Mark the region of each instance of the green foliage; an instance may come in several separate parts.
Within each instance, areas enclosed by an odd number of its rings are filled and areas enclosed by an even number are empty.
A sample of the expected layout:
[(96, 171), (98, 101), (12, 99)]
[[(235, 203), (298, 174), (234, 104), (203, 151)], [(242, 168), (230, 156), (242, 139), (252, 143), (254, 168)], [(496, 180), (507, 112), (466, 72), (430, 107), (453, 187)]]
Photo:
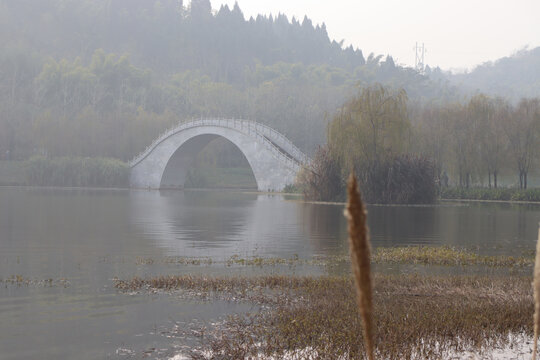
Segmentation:
[(26, 162), (26, 173), (27, 185), (42, 186), (90, 187), (127, 187), (129, 180), (129, 166), (121, 161), (115, 159), (101, 158), (69, 158), (65, 157), (57, 158), (48, 158), (40, 156), (34, 156)]
[(342, 169), (349, 169), (361, 167), (371, 162), (378, 162), (383, 161), (405, 150), (408, 130), (410, 126), (407, 111), (407, 95), (403, 89), (395, 91), (380, 84), (375, 84), (360, 89), (359, 94), (348, 101), (333, 119), (329, 126), (328, 135), (328, 144), (333, 157), (338, 160)]
[(539, 202), (540, 200), (540, 189), (522, 189), (518, 191), (515, 191), (512, 195), (511, 200), (514, 201), (530, 201)]
[(122, 110), (128, 106), (136, 107), (141, 106), (147, 107), (152, 105), (146, 103), (151, 88), (149, 71), (136, 68), (129, 61), (127, 56), (118, 56), (114, 54), (107, 54), (100, 49), (94, 52), (89, 66), (84, 66), (81, 59), (77, 58), (73, 62), (63, 59), (58, 62), (52, 59), (45, 63), (41, 72), (34, 81), (38, 93), (36, 101), (39, 106), (61, 110), (63, 116), (75, 114), (86, 107), (91, 107), (102, 113)]
[(303, 192), (303, 191), (302, 187), (298, 184), (287, 184), (284, 188), (282, 192), (284, 193), (291, 194), (302, 194)]

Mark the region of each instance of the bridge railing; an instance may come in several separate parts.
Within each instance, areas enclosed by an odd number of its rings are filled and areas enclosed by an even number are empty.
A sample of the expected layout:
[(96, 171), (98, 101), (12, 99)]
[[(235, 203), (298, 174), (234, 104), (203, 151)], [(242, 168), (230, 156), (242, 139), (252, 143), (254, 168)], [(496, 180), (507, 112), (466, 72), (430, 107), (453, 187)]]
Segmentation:
[[(219, 118), (205, 119), (200, 118), (181, 123), (169, 129), (156, 138), (148, 147), (130, 162), (130, 166), (134, 166), (148, 156), (157, 145), (169, 137), (186, 129), (201, 126), (216, 126), (235, 129), (261, 142), (280, 160), (284, 162), (293, 169), (298, 170), (301, 165), (309, 163), (309, 158), (282, 134), (267, 126), (250, 120), (234, 119), (223, 119)], [(282, 148), (285, 152), (281, 151), (278, 146)]]
[(287, 138), (282, 134), (267, 125), (255, 122), (250, 123), (255, 127), (257, 131), (263, 134), (268, 137), (271, 141), (275, 143), (282, 148), (289, 154), (295, 158), (298, 162), (302, 164), (306, 164), (310, 161), (308, 157), (297, 147)]

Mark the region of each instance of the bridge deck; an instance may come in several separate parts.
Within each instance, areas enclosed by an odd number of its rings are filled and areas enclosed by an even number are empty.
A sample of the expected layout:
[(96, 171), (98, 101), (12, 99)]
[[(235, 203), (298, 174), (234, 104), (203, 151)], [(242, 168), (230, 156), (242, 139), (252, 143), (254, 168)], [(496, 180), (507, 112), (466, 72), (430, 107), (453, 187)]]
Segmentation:
[(235, 119), (215, 119), (198, 119), (180, 123), (179, 125), (175, 126), (163, 133), (149, 146), (129, 163), (132, 168), (147, 157), (155, 147), (168, 138), (180, 132), (190, 128), (204, 126), (217, 126), (237, 130), (262, 142), (281, 160), (287, 162), (292, 167), (297, 168), (310, 162), (309, 158), (289, 140), (282, 134), (266, 125), (249, 120)]

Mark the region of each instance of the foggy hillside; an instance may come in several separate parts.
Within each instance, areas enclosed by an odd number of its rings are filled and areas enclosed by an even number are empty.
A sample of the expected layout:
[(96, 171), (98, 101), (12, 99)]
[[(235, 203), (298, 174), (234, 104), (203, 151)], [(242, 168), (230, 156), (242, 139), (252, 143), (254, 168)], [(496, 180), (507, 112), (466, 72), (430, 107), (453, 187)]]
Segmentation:
[(454, 98), (458, 93), (443, 79), (433, 81), (411, 69), (397, 66), (390, 56), (363, 54), (360, 49), (346, 48), (328, 37), (324, 24), (314, 24), (307, 18), (299, 20), (282, 15), (245, 19), (239, 6), (211, 9), (209, 0), (195, 0), (187, 7), (180, 1), (156, 0), (0, 0), (0, 105), (4, 110), (0, 115), (0, 154), (11, 159), (24, 159), (36, 154), (56, 156), (107, 156), (127, 160), (139, 152), (163, 130), (183, 119), (210, 116), (246, 118), (265, 123), (284, 133), (303, 150), (311, 153), (324, 141), (327, 119), (360, 84), (379, 83), (405, 88), (411, 99)]
[(462, 74), (447, 74), (448, 79), (463, 90), (467, 92), (483, 92), (492, 95), (508, 98), (515, 102), (524, 97), (536, 97), (540, 96), (540, 47), (529, 50), (525, 49), (510, 56), (499, 59), (493, 62), (488, 62), (478, 66), (470, 72)]
[(329, 39), (324, 24), (314, 24), (308, 19), (289, 19), (284, 15), (271, 16), (245, 20), (241, 9), (236, 5), (233, 9), (223, 6), (218, 10), (212, 10), (209, 0), (195, 0), (187, 7), (177, 0), (70, 0), (66, 1), (54, 0), (33, 1), (29, 0), (1, 0), (1, 12), (2, 42), (4, 46), (55, 58), (71, 58), (79, 57), (88, 62), (96, 49), (102, 49), (106, 52), (129, 54), (132, 61), (138, 66), (150, 68), (161, 75), (187, 70), (198, 69), (215, 80), (230, 82), (242, 82), (245, 66), (253, 66), (258, 62), (268, 65), (281, 61), (290, 63), (317, 64), (326, 64), (346, 69), (353, 69), (366, 63), (362, 52), (351, 47), (345, 49), (338, 43)]

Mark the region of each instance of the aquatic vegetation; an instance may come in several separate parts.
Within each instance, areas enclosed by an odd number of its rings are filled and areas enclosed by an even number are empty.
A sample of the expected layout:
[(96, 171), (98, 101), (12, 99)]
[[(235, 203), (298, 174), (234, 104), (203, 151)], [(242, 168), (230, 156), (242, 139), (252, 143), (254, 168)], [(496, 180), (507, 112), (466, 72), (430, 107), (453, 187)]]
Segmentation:
[[(144, 279), (116, 280), (116, 287), (123, 291), (188, 291), (191, 295), (211, 300), (215, 295), (237, 301), (250, 301), (260, 305), (259, 311), (248, 316), (240, 315), (229, 318), (223, 322), (205, 329), (199, 349), (193, 349), (192, 358), (200, 358), (201, 352), (216, 354), (215, 358), (255, 358), (261, 354), (278, 358), (283, 354), (301, 350), (306, 357), (327, 359), (344, 358), (362, 358), (366, 348), (361, 335), (363, 326), (356, 301), (353, 278), (348, 276), (336, 277), (303, 277), (275, 276), (218, 278), (214, 277), (168, 276)], [(484, 348), (507, 344), (509, 334), (523, 333), (529, 336), (534, 332), (531, 322), (534, 310), (530, 276), (481, 277), (477, 276), (434, 276), (373, 274), (374, 334), (375, 356), (386, 359), (439, 358), (445, 353)]]
[(225, 263), (229, 266), (233, 265), (252, 266), (263, 266), (286, 265), (292, 265), (306, 263), (309, 261), (299, 259), (297, 253), (290, 258), (282, 258), (274, 257), (266, 258), (257, 256), (249, 257), (241, 257), (238, 255), (234, 255), (229, 258)]
[[(470, 250), (457, 248), (449, 246), (404, 246), (402, 247), (381, 247), (373, 249), (371, 256), (371, 264), (429, 265), (446, 266), (482, 266), (502, 268), (519, 268), (530, 267), (534, 265), (534, 252), (528, 252), (521, 256), (491, 255), (480, 255)], [(149, 266), (159, 264), (172, 265), (244, 267), (301, 266), (333, 267), (351, 262), (349, 254), (325, 256), (315, 256), (311, 258), (301, 258), (296, 254), (288, 258), (253, 256), (243, 256), (236, 254), (223, 260), (206, 257), (165, 257), (161, 258), (141, 257), (135, 258), (135, 264), (141, 266)]]
[(211, 265), (215, 262), (210, 258), (202, 258), (180, 257), (166, 257), (161, 259), (157, 259), (149, 257), (137, 257), (135, 261), (136, 265), (153, 265), (157, 263), (167, 264), (182, 265), (193, 265), (197, 266), (202, 265)]
[(316, 258), (308, 260), (299, 258), (298, 254), (295, 254), (289, 258), (272, 257), (250, 256), (245, 257), (235, 254), (224, 260), (215, 259), (208, 257), (182, 257), (170, 256), (161, 258), (143, 257), (136, 257), (135, 262), (136, 265), (152, 265), (157, 264), (180, 265), (200, 266), (223, 265), (228, 267), (233, 266), (254, 266), (258, 267), (284, 265), (298, 265), (303, 264), (320, 265), (324, 265), (324, 260), (320, 258)]
[(19, 287), (24, 286), (29, 286), (52, 287), (68, 287), (72, 284), (66, 278), (54, 279), (50, 278), (46, 279), (34, 279), (25, 277), (21, 275), (13, 275), (4, 279), (0, 277), (0, 284), (4, 284), (6, 286), (10, 285), (14, 285)]
[(532, 266), (534, 263), (534, 257), (522, 256), (517, 257), (513, 256), (499, 255), (480, 255), (473, 252), (448, 246), (409, 246), (407, 247), (399, 247), (377, 248), (372, 258), (373, 263), (384, 264), (392, 263), (407, 264), (437, 265), (448, 266), (463, 266), (480, 265), (494, 267), (519, 267)]

